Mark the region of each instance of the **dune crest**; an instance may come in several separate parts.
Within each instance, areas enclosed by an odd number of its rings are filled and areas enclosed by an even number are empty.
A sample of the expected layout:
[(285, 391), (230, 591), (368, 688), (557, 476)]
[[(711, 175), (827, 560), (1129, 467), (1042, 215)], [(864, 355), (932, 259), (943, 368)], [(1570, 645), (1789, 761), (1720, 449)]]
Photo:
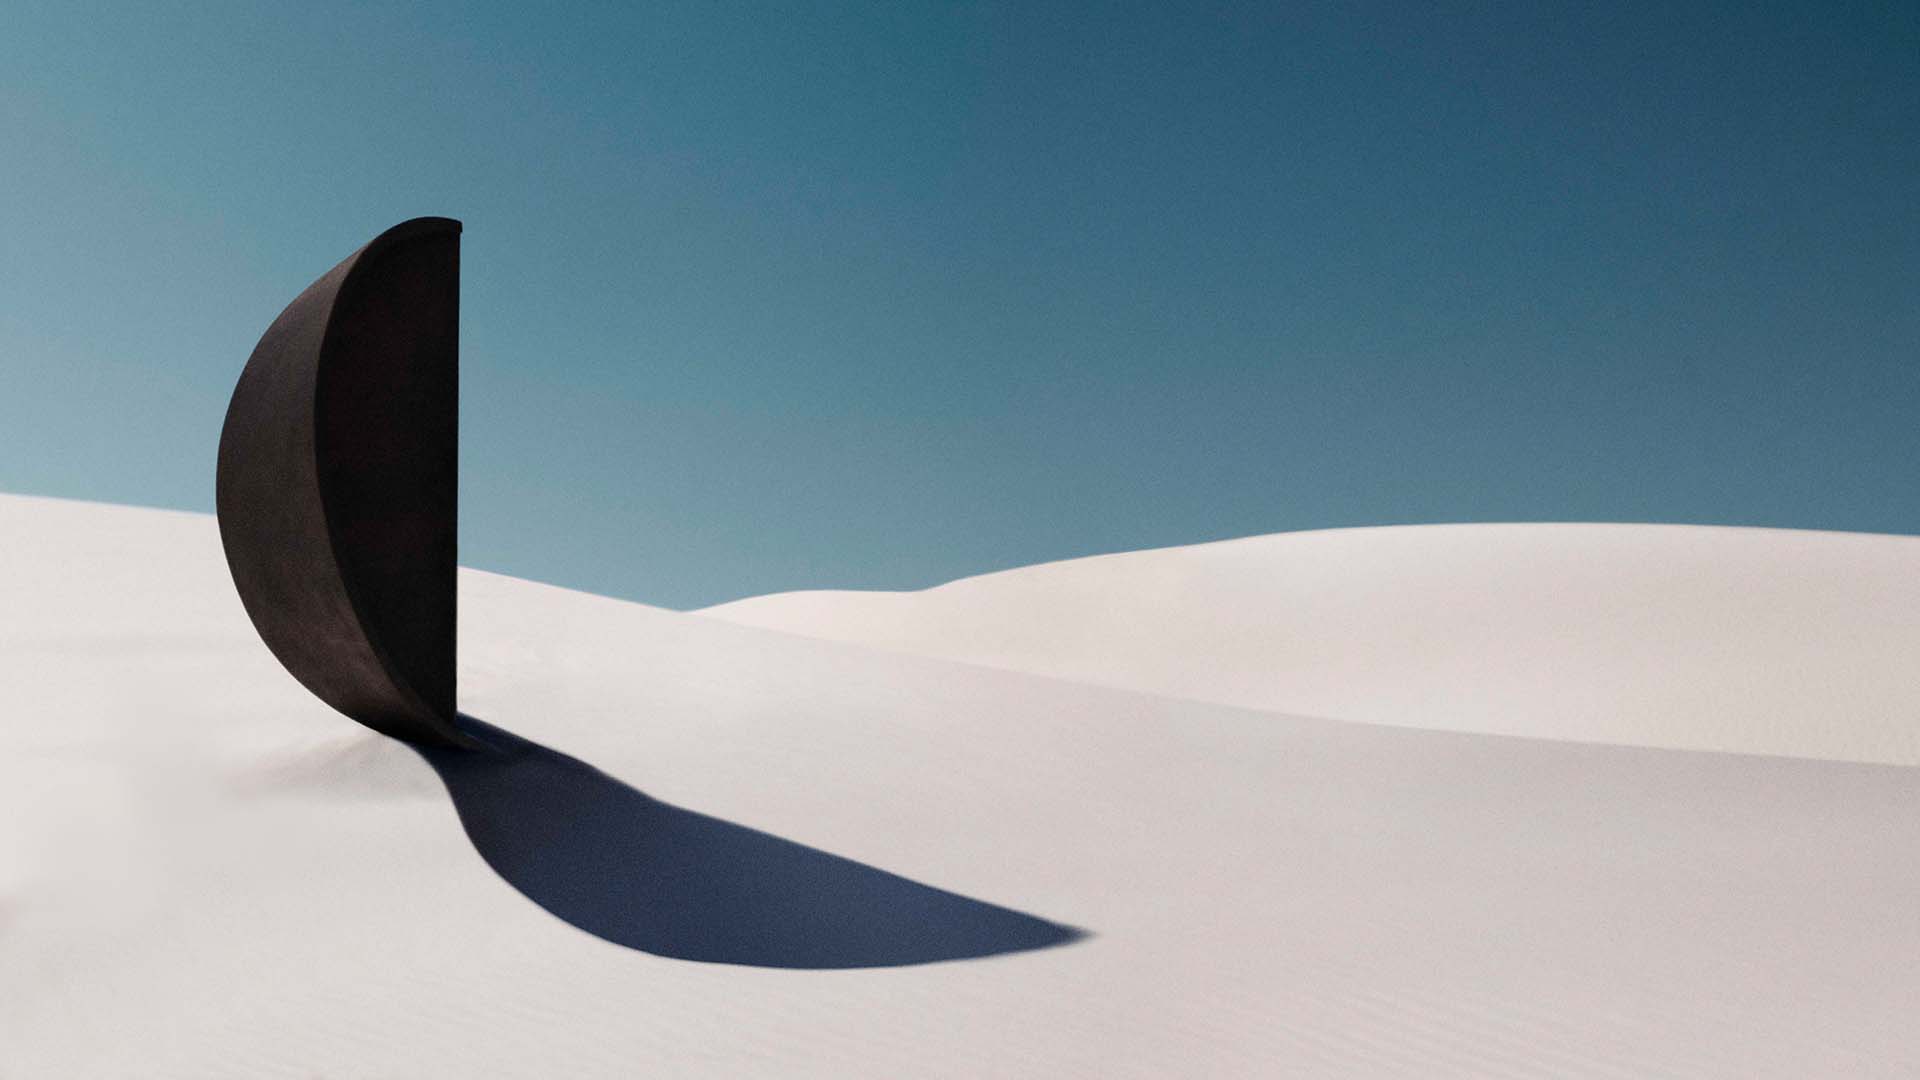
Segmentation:
[(1908, 659), (1920, 651), (1920, 537), (1788, 530), (1629, 524), (1497, 524), (1366, 528), (1283, 534), (1066, 561), (984, 575), (917, 592), (794, 592), (744, 599), (699, 612), (738, 624), (1149, 693), (1270, 711), (1407, 726), (1681, 749), (1724, 751), (1909, 765), (1920, 764), (1920, 690)]

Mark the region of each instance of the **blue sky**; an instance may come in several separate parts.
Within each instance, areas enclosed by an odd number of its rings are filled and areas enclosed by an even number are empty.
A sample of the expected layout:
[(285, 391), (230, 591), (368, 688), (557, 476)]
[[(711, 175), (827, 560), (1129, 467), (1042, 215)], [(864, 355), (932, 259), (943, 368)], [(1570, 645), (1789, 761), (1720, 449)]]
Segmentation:
[(917, 587), (988, 570), (1078, 555), (1311, 527), (1472, 520), (1643, 520), (1920, 532), (1920, 15), (1914, 5), (811, 4), (617, 4), (556, 15), (535, 5), (7, 5), (0, 28), (0, 489), (210, 511), (217, 431), (233, 381), (265, 324), (310, 280), (388, 224), (425, 213), (464, 220), (462, 562), (677, 608), (800, 587)]

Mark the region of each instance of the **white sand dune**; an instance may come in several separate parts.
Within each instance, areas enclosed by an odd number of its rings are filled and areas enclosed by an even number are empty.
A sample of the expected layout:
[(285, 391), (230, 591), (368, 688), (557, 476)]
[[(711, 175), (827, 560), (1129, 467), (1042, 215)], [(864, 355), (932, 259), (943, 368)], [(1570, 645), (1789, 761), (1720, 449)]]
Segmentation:
[[(1263, 1076), (1911, 1076), (1918, 1072), (1920, 771), (1897, 766), (1626, 747), (1306, 719), (1168, 695), (1210, 687), (1154, 685), (1151, 694), (828, 642), (462, 571), (462, 706), (477, 718), (597, 768), (522, 746), (439, 766), (326, 710), (282, 671), (254, 635), (229, 584), (210, 517), (0, 496), (0, 1077)], [(1826, 747), (1886, 747), (1892, 634), (1907, 632), (1888, 602), (1820, 656), (1852, 656), (1862, 695), (1817, 702), (1786, 672), (1769, 684), (1821, 708), (1797, 736), (1832, 727)], [(1754, 642), (1747, 591), (1703, 588), (1661, 610)], [(1563, 646), (1554, 676), (1579, 687), (1609, 686), (1620, 659)], [(1716, 531), (1750, 589), (1777, 589), (1746, 534)], [(1414, 537), (1435, 536), (1434, 561), (1453, 561), (1444, 530), (1417, 530), (1398, 551), (1405, 578), (1432, 581)], [(1544, 597), (1519, 588), (1474, 602), (1503, 628)], [(1250, 614), (1265, 584), (1193, 595)], [(1860, 582), (1900, 543), (1860, 537)], [(1396, 722), (1437, 724), (1413, 694)], [(1503, 662), (1486, 679), (1552, 680)], [(1436, 662), (1409, 655), (1405, 679), (1419, 682)], [(1384, 709), (1400, 689), (1350, 692)], [(1780, 533), (1782, 544), (1854, 543)], [(1044, 651), (1006, 666), (1051, 667)]]
[(1920, 562), (1920, 538), (1792, 530), (1609, 524), (1503, 524), (1393, 527), (1295, 533), (1072, 560), (980, 576), (917, 592), (800, 591), (746, 599), (702, 612), (740, 624), (1200, 701), (1347, 720), (1648, 746), (1920, 765)]

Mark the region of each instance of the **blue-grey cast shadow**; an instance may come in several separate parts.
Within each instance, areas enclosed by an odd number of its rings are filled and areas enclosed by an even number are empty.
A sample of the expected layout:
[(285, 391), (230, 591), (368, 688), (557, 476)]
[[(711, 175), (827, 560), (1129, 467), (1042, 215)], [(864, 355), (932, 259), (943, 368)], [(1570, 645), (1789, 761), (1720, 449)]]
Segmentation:
[(777, 968), (839, 969), (898, 966), (991, 956), (1068, 944), (1086, 935), (1081, 930), (920, 883), (853, 860), (659, 801), (573, 758), (463, 715), (460, 726), (480, 744), (471, 749), (418, 747), (448, 788), (465, 831), (483, 859), (511, 885), (557, 918), (607, 941), (663, 957)]

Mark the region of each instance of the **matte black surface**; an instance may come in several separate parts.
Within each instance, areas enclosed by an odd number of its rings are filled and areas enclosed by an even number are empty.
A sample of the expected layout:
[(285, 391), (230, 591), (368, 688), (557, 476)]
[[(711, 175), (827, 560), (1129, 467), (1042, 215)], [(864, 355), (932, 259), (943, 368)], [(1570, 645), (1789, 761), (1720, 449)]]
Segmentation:
[(256, 629), (276, 657), (301, 683), (338, 711), (385, 734), (415, 742), (466, 745), (455, 722), (459, 222), (421, 217), (389, 229), (313, 283), (267, 329), (240, 376), (226, 417), (218, 455), (216, 501), (223, 546), (237, 589)]

